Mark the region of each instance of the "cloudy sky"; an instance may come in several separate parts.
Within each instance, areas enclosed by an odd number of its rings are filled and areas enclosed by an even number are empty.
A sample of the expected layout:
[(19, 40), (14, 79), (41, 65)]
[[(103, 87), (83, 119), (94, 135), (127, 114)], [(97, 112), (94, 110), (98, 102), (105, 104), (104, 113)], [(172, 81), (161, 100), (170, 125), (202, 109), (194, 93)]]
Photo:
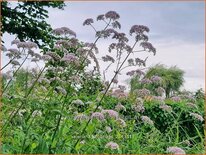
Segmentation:
[[(149, 66), (159, 63), (169, 66), (173, 66), (175, 65), (185, 71), (185, 81), (184, 88), (190, 90), (195, 90), (205, 86), (205, 60), (204, 51), (205, 47), (204, 42), (205, 42), (204, 33), (204, 2), (67, 2), (64, 10), (49, 9), (49, 18), (47, 21), (51, 24), (53, 28), (56, 28), (64, 26), (68, 27), (77, 33), (77, 37), (82, 41), (93, 42), (95, 38), (95, 32), (89, 27), (84, 27), (82, 24), (86, 18), (91, 18), (96, 19), (97, 15), (105, 13), (112, 10), (120, 14), (120, 22), (122, 26), (121, 31), (127, 34), (132, 25), (147, 25), (150, 29), (149, 37), (150, 42), (154, 45), (157, 50), (157, 55), (153, 56), (151, 53), (146, 65)], [(101, 54), (105, 53), (108, 48), (109, 41), (103, 41), (97, 44)], [(104, 26), (104, 22), (100, 23), (98, 22), (93, 25), (99, 30)], [(13, 38), (6, 34), (2, 37), (7, 38), (8, 42)], [(121, 80), (123, 83), (128, 77), (122, 75)], [(5, 44), (9, 46), (9, 43)]]

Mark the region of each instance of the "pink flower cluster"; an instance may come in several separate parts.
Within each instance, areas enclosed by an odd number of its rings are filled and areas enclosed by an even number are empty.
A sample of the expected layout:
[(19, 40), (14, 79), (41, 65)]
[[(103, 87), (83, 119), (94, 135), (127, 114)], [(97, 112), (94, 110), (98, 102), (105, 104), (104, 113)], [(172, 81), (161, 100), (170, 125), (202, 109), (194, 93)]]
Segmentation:
[(186, 154), (184, 150), (178, 147), (168, 147), (167, 150), (168, 153), (176, 154), (180, 154), (178, 155), (182, 154)]
[(108, 148), (112, 150), (116, 150), (117, 149), (118, 150), (119, 149), (119, 145), (117, 143), (110, 141), (112, 142), (107, 143), (105, 146), (105, 148)]

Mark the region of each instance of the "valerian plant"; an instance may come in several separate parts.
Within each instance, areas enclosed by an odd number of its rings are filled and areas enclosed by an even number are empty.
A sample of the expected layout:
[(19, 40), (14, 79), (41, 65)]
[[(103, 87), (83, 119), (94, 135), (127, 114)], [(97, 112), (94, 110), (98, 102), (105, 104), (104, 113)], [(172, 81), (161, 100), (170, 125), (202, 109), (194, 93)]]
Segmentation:
[[(8, 49), (4, 48), (5, 54), (8, 58), (8, 62), (1, 69), (3, 76), (3, 114), (4, 112), (2, 129), (3, 143), (3, 153), (48, 153), (52, 154), (65, 153), (129, 153), (133, 154), (142, 153), (170, 153), (201, 152), (204, 138), (202, 128), (204, 114), (202, 109), (190, 95), (182, 94), (176, 94), (169, 99), (162, 98), (165, 92), (161, 85), (161, 77), (157, 76), (153, 76), (149, 78), (145, 77), (145, 68), (148, 57), (140, 58), (138, 54), (141, 52), (156, 54), (156, 50), (150, 42), (148, 36), (149, 28), (142, 25), (136, 25), (132, 26), (128, 33), (119, 32), (122, 26), (119, 21), (120, 15), (114, 11), (110, 11), (97, 17), (96, 21), (104, 24), (102, 29), (98, 30), (95, 25), (95, 19), (89, 18), (83, 22), (83, 26), (89, 26), (94, 30), (95, 36), (93, 43), (81, 42), (74, 31), (66, 27), (56, 28), (47, 33), (57, 39), (52, 48), (46, 51), (38, 48), (36, 44), (30, 41), (20, 41), (17, 39), (12, 42), (12, 48)], [(133, 90), (126, 90), (126, 86), (119, 84), (120, 76), (125, 73), (125, 69), (128, 76), (134, 76), (138, 78), (140, 86)], [(111, 41), (108, 47), (108, 51), (99, 59), (100, 52), (97, 45), (104, 39)], [(180, 136), (179, 131), (186, 133)], [(151, 96), (149, 100), (146, 97)]]

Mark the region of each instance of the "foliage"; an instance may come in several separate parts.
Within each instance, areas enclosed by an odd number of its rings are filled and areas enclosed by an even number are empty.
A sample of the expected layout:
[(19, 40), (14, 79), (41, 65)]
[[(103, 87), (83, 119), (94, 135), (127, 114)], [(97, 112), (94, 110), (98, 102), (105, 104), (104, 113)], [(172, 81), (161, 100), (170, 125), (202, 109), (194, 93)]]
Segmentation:
[(37, 2), (31, 1), (21, 2), (15, 3), (13, 7), (11, 2), (4, 1), (2, 2), (1, 3), (1, 7), (2, 13), (1, 11), (2, 19), (2, 32), (4, 33), (6, 32), (10, 34), (17, 35), (15, 36), (21, 40), (21, 41), (30, 40), (36, 43), (42, 47), (47, 47), (47, 48), (52, 45), (54, 39), (48, 32), (52, 30), (51, 26), (45, 21), (48, 17), (48, 13), (47, 8), (51, 7), (61, 9), (65, 6), (64, 2), (60, 1), (56, 2), (53, 1), (49, 2), (41, 2), (35, 1)]

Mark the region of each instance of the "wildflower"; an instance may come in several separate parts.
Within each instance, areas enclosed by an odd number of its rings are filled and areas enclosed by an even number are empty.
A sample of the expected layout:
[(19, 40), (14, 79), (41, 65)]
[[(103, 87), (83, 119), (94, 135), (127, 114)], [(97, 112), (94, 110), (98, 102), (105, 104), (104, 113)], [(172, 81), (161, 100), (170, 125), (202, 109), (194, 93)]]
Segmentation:
[(135, 38), (137, 42), (142, 40), (147, 42), (149, 38), (148, 37), (147, 35), (143, 34), (139, 35), (135, 35), (137, 36)]
[(105, 120), (104, 119), (104, 115), (102, 113), (98, 112), (94, 112), (91, 116), (92, 119), (97, 119), (101, 121)]
[(64, 95), (68, 94), (67, 93), (67, 91), (63, 88), (59, 86), (55, 88), (57, 89), (56, 90)]
[(82, 122), (81, 121), (89, 119), (88, 118), (88, 116), (84, 114), (77, 114), (74, 118), (74, 120), (78, 121)]
[(149, 32), (149, 28), (145, 26), (141, 25), (133, 25), (130, 30), (130, 35), (134, 34), (132, 33), (138, 34), (142, 34), (144, 32)]
[(178, 147), (171, 147), (167, 148), (167, 150), (168, 153), (179, 154), (186, 154), (184, 150)]
[(45, 53), (42, 57), (42, 59), (45, 61), (49, 61), (54, 59), (50, 56), (46, 54)]
[(120, 103), (119, 103), (115, 106), (115, 110), (120, 111), (126, 111), (126, 108)]
[(11, 63), (12, 65), (17, 66), (21, 64), (16, 60), (12, 60)]
[(123, 42), (128, 42), (129, 41), (128, 38), (127, 38), (125, 33), (120, 33), (116, 32), (112, 38), (114, 39), (114, 38), (120, 41), (118, 42), (120, 43), (115, 44), (117, 45), (117, 48), (121, 49), (125, 47), (125, 43)]
[(28, 54), (32, 56), (33, 58), (34, 54), (34, 51), (30, 49), (28, 50)]
[(158, 95), (163, 95), (165, 93), (165, 89), (161, 87), (159, 87), (154, 91), (156, 91)]
[(119, 28), (121, 28), (121, 24), (117, 21), (116, 21), (112, 23), (112, 27), (115, 28), (121, 29)]
[(102, 110), (102, 113), (105, 114), (105, 115), (111, 117), (109, 118), (113, 118), (117, 119), (118, 117), (118, 112), (117, 112), (113, 110)]
[(143, 78), (140, 82), (142, 84), (151, 84), (153, 82), (151, 80), (147, 78)]
[(200, 115), (196, 113), (190, 113), (190, 117), (191, 116), (198, 120), (202, 122), (203, 121), (204, 121), (203, 117)]
[(142, 42), (141, 44), (140, 42), (140, 47), (141, 45), (144, 49), (144, 50), (148, 49), (148, 52), (153, 52), (154, 55), (156, 55), (156, 50), (151, 43), (147, 42)]
[(172, 107), (165, 104), (162, 104), (158, 107), (164, 111), (169, 112), (173, 111), (172, 110)]
[(117, 119), (117, 123), (122, 127), (126, 127), (126, 122), (122, 119), (118, 118), (120, 119)]
[(171, 100), (175, 102), (180, 102), (181, 100), (182, 99), (178, 96), (175, 96), (171, 97)]
[(33, 58), (32, 57), (31, 62), (38, 62), (40, 60), (37, 58)]
[(134, 69), (133, 71), (130, 71), (126, 73), (126, 75), (131, 76), (133, 76), (135, 73)]
[(64, 34), (64, 30), (61, 28), (55, 28), (57, 29), (53, 29), (52, 32), (52, 33), (56, 35), (60, 35)]
[(126, 90), (126, 87), (122, 85), (118, 85), (118, 88), (123, 91)]
[(134, 111), (143, 113), (145, 110), (143, 103), (143, 100), (141, 98), (137, 98), (135, 103), (136, 104), (132, 105), (132, 107), (134, 110)]
[(37, 46), (38, 47), (36, 43), (30, 41), (26, 42), (26, 44), (28, 49), (36, 48), (37, 50)]
[(164, 103), (164, 98), (160, 96), (152, 96), (152, 100)]
[(12, 41), (11, 44), (11, 45), (20, 43), (20, 40), (16, 39)]
[(116, 20), (120, 18), (119, 14), (114, 11), (110, 11), (106, 13), (105, 16), (107, 18), (108, 20), (108, 18), (112, 20)]
[(61, 28), (64, 32), (64, 34), (68, 34), (72, 36), (76, 37), (76, 33), (70, 29), (66, 27), (61, 27)]
[(114, 150), (119, 149), (119, 145), (117, 143), (110, 141), (112, 142), (107, 143), (105, 146), (105, 148), (110, 148), (108, 149)]
[(74, 101), (73, 99), (72, 104), (79, 105), (84, 105), (84, 102), (79, 99), (75, 100)]
[(6, 51), (9, 51), (14, 54), (19, 54), (19, 50), (14, 48), (11, 48)]
[(154, 83), (161, 83), (162, 79), (161, 77), (155, 75), (151, 77), (151, 81)]
[(83, 26), (88, 25), (90, 25), (95, 22), (93, 20), (92, 18), (90, 18), (86, 19), (83, 23)]
[(197, 109), (198, 108), (197, 105), (190, 102), (189, 102), (185, 104), (187, 105), (187, 106), (191, 108), (196, 108)]
[(100, 20), (104, 20), (104, 14), (100, 15), (97, 16), (97, 21)]
[(35, 53), (32, 55), (36, 58), (37, 58), (41, 59), (42, 57), (40, 54), (36, 53)]
[(135, 90), (136, 93), (138, 97), (142, 97), (143, 98), (149, 95), (150, 93), (150, 91), (148, 89), (144, 88), (143, 89)]
[(154, 125), (154, 123), (149, 117), (145, 116), (141, 116), (141, 119), (145, 124)]
[(52, 57), (55, 61), (59, 61), (61, 58), (57, 53), (53, 52), (47, 52), (46, 55), (48, 55)]
[(139, 76), (145, 75), (146, 74), (142, 71), (138, 69), (134, 71), (136, 72), (135, 73)]
[(76, 56), (74, 55), (76, 54), (70, 53), (66, 54), (61, 60), (61, 61), (65, 61), (70, 63), (73, 62), (77, 62), (78, 61), (78, 57)]
[(112, 131), (111, 127), (107, 126), (106, 127), (105, 129), (107, 133), (113, 132)]
[(104, 56), (102, 58), (104, 62), (110, 61), (114, 63), (115, 62), (114, 58), (108, 55)]
[(130, 58), (129, 60), (128, 58), (128, 63), (130, 66), (134, 66), (135, 64), (134, 63), (134, 59)]
[(146, 66), (146, 62), (147, 58), (144, 60), (143, 60), (139, 58), (135, 58), (135, 61), (136, 65), (141, 66)]
[(119, 83), (118, 82), (117, 78), (114, 78), (112, 82), (115, 84)]
[(188, 146), (191, 146), (191, 144), (189, 140), (184, 140), (182, 143)]

